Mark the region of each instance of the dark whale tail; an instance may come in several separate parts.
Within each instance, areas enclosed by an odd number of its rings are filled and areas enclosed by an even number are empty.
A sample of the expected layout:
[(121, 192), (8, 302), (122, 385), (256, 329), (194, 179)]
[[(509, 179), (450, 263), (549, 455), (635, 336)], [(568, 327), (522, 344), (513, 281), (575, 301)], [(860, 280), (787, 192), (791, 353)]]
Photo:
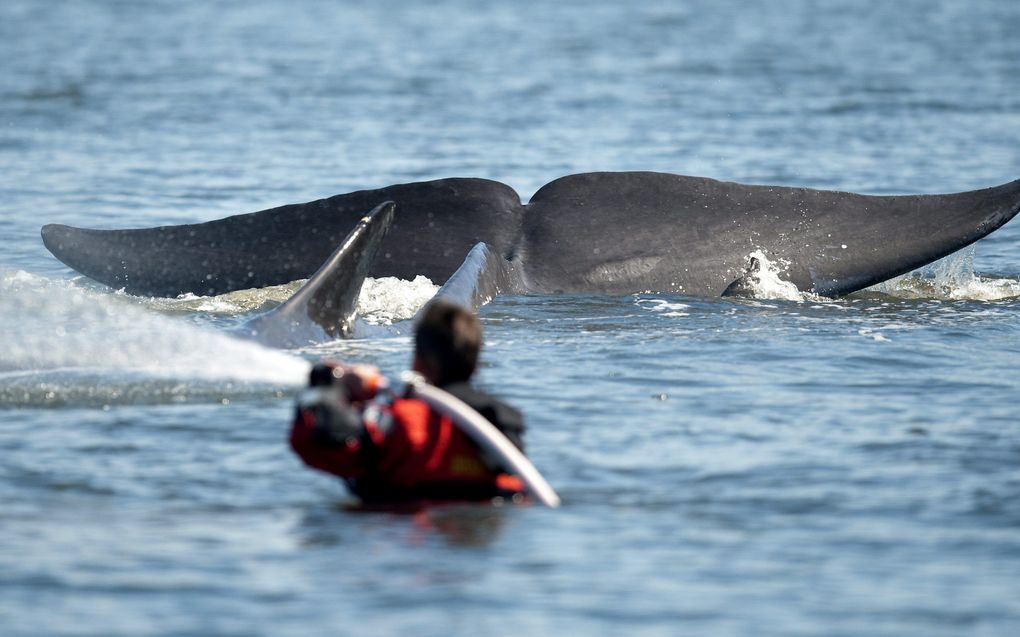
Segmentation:
[(215, 294), (242, 288), (279, 284), (311, 275), (366, 209), (389, 199), (402, 210), (368, 274), (410, 279), (421, 273), (434, 281), (445, 281), (461, 264), (461, 257), (479, 241), (498, 257), (511, 262), (521, 291), (541, 293), (597, 293), (672, 292), (695, 296), (718, 296), (745, 274), (749, 255), (758, 250), (780, 269), (780, 276), (803, 290), (831, 297), (846, 294), (924, 266), (984, 237), (1020, 212), (1020, 180), (989, 189), (942, 195), (875, 196), (801, 188), (749, 185), (653, 172), (583, 173), (560, 178), (541, 188), (525, 206), (511, 187), (482, 179), (450, 179), (390, 186), (198, 224), (129, 230), (88, 230), (52, 224), (41, 229), (44, 242), (57, 258), (89, 277), (132, 293), (152, 295)]
[(279, 347), (295, 347), (337, 338), (350, 336), (359, 296), (364, 280), (378, 256), (384, 239), (393, 223), (395, 203), (385, 201), (363, 217), (334, 252), (311, 278), (281, 306), (249, 321), (236, 331), (237, 335), (256, 340), (264, 344)]

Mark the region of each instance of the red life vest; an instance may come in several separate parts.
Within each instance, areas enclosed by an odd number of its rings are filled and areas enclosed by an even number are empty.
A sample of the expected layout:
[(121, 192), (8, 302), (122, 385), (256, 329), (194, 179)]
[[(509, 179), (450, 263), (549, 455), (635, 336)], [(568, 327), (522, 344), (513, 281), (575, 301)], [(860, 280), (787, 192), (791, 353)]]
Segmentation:
[(324, 446), (315, 439), (315, 411), (308, 409), (299, 409), (290, 437), (291, 446), (307, 465), (343, 478), (354, 493), (365, 501), (436, 500), (482, 500), (500, 496), (507, 497), (522, 493), (525, 487), (518, 478), (489, 468), (479, 448), (455, 426), (450, 417), (433, 411), (422, 400), (399, 398), (389, 403), (371, 404), (361, 413), (364, 430), (361, 435), (337, 446)]

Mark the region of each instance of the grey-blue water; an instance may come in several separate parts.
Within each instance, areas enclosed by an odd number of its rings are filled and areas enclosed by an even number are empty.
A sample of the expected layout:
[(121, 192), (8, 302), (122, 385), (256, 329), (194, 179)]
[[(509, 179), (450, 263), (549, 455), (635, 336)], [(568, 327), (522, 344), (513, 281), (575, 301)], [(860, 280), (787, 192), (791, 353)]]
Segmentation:
[(433, 288), (382, 281), (358, 340), (278, 353), (230, 340), (219, 330), (285, 298), (288, 289), (209, 299), (130, 298), (78, 277), (46, 253), (37, 233), (44, 222), (118, 228), (198, 221), (392, 183), (450, 176), (483, 176), (512, 184), (525, 198), (555, 176), (590, 170), (657, 170), (735, 180), (882, 193), (948, 193), (993, 185), (1020, 177), (1020, 3), (1010, 0), (580, 2), (437, 2), (2, 0), (0, 21), (0, 635), (265, 635), (1014, 635), (1020, 633), (1020, 427), (1016, 413), (1020, 356), (1020, 227), (1016, 221), (918, 279), (839, 301), (802, 297), (731, 301), (666, 296), (501, 298), (481, 311), (488, 341), (479, 383), (521, 407), (530, 425), (529, 454), (564, 498), (563, 508), (455, 506), (409, 515), (353, 512), (341, 484), (303, 469), (284, 444), (292, 402), (309, 360), (328, 355), (374, 363), (395, 375), (410, 358), (405, 317)]

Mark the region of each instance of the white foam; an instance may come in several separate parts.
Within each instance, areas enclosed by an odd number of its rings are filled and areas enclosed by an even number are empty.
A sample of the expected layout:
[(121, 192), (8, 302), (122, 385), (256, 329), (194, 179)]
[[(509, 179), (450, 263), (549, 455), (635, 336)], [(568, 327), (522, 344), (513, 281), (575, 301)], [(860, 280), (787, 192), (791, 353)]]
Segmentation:
[(389, 325), (413, 318), (420, 308), (435, 295), (439, 287), (426, 277), (419, 275), (410, 281), (389, 277), (384, 277), (376, 279), (366, 278), (358, 302), (357, 313), (361, 320), (372, 325)]
[[(359, 296), (357, 308), (357, 318), (360, 323), (367, 326), (391, 325), (413, 318), (420, 308), (435, 295), (439, 287), (426, 277), (420, 275), (410, 281), (392, 277), (366, 278)], [(286, 284), (264, 288), (241, 290), (215, 296), (199, 296), (187, 294), (174, 298), (150, 298), (121, 295), (148, 308), (167, 314), (196, 313), (223, 316), (234, 316), (267, 311), (283, 303), (305, 283), (304, 279)]]
[(870, 328), (863, 328), (858, 330), (858, 334), (863, 337), (870, 338), (878, 342), (888, 342), (891, 340), (885, 336), (880, 332), (874, 329)]
[(214, 296), (199, 296), (189, 293), (173, 298), (147, 297), (136, 297), (126, 296), (151, 309), (164, 313), (200, 313), (212, 315), (230, 316), (268, 310), (285, 302), (306, 280), (299, 280), (290, 283), (262, 288), (245, 289)]
[(974, 261), (976, 246), (972, 245), (949, 256), (905, 275), (884, 282), (867, 289), (900, 298), (917, 299), (995, 301), (1020, 297), (1020, 281), (1015, 279), (983, 277), (974, 273)]
[[(1020, 297), (1020, 281), (1014, 279), (985, 277), (977, 276), (974, 271), (975, 246), (971, 246), (915, 271), (866, 289), (900, 298), (921, 299), (994, 301)], [(774, 262), (768, 258), (762, 250), (756, 250), (748, 255), (759, 260), (762, 268), (749, 282), (753, 291), (752, 296), (757, 299), (824, 302), (829, 299), (808, 292), (802, 292), (792, 283), (782, 278), (790, 263), (780, 261)]]
[(690, 307), (689, 305), (663, 299), (639, 299), (636, 303), (640, 306), (646, 308), (655, 313), (660, 313), (664, 316), (678, 318), (686, 317), (690, 315), (688, 311)]
[(798, 301), (808, 300), (809, 296), (813, 299), (818, 298), (802, 292), (792, 283), (782, 278), (783, 272), (788, 270), (790, 263), (781, 260), (774, 262), (768, 258), (764, 251), (759, 249), (750, 253), (748, 258), (756, 258), (760, 262), (761, 268), (753, 282), (754, 297), (760, 299), (768, 299)]
[(790, 265), (789, 261), (779, 260), (773, 261), (760, 248), (748, 254), (748, 259), (757, 259), (760, 265), (759, 271), (751, 276), (747, 282), (751, 289), (753, 298), (764, 300), (783, 300), (801, 302), (809, 301), (814, 302), (822, 302), (828, 299), (815, 294), (799, 290), (795, 284), (783, 278)]

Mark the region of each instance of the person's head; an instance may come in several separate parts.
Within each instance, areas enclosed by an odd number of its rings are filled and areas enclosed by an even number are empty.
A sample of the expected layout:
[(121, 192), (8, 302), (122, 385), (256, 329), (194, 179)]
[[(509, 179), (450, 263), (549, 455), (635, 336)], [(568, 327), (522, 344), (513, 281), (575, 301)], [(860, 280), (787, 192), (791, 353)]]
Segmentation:
[(481, 327), (476, 315), (460, 305), (441, 300), (433, 300), (422, 311), (416, 329), (413, 368), (424, 376), (427, 381), (438, 386), (468, 380), (475, 370), (482, 341)]

